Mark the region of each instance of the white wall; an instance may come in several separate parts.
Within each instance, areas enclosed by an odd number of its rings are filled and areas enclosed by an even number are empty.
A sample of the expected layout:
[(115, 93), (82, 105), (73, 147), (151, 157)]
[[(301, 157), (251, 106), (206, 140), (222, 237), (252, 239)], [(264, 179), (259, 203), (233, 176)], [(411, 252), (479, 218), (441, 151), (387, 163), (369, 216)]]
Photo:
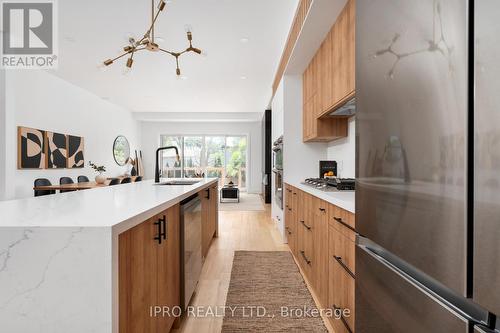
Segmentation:
[(146, 177), (153, 178), (154, 174), (155, 150), (159, 147), (160, 141), (160, 135), (248, 135), (248, 158), (247, 191), (250, 193), (262, 193), (262, 140), (263, 136), (262, 131), (261, 122), (156, 122), (142, 122), (141, 132), (142, 136), (143, 157)]
[[(33, 181), (37, 178), (47, 178), (53, 183), (58, 183), (61, 176), (69, 176), (76, 180), (77, 175), (87, 175), (91, 180), (94, 176), (93, 172), (87, 165), (89, 160), (107, 167), (107, 176), (116, 176), (124, 173), (125, 169), (117, 165), (114, 161), (112, 153), (112, 147), (115, 137), (120, 134), (126, 136), (130, 142), (132, 151), (140, 146), (140, 127), (138, 122), (133, 119), (131, 112), (102, 99), (91, 93), (67, 82), (45, 71), (29, 70), (19, 70), (6, 72), (6, 101), (7, 105), (6, 138), (7, 145), (6, 160), (6, 199), (33, 196)], [(17, 126), (24, 126), (85, 137), (85, 169), (31, 170), (17, 170)]]
[(339, 177), (346, 178), (355, 178), (355, 143), (356, 139), (355, 130), (355, 117), (350, 117), (348, 123), (348, 136), (345, 138), (337, 140), (333, 142), (328, 145), (328, 150), (327, 155), (329, 160), (333, 160), (337, 161), (337, 172)]

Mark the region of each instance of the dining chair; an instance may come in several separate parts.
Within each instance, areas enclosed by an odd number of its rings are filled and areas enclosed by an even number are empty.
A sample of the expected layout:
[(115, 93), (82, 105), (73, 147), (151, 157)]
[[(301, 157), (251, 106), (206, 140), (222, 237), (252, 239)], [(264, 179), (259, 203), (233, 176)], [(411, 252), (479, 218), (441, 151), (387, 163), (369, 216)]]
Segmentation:
[(116, 178), (115, 178), (111, 179), (111, 180), (109, 184), (109, 186), (111, 186), (120, 184), (120, 179)]
[(135, 178), (135, 182), (139, 182), (143, 180), (143, 177), (142, 176), (138, 176)]
[[(40, 186), (50, 186), (52, 185), (50, 181), (47, 179), (43, 178), (39, 178), (34, 181), (34, 185), (35, 187)], [(34, 190), (34, 195), (35, 197), (49, 195), (54, 194), (57, 192), (54, 190)]]
[(123, 178), (121, 181), (121, 184), (131, 183), (131, 178), (129, 177), (125, 177), (127, 178)]
[[(72, 178), (68, 177), (61, 177), (60, 180), (60, 185), (74, 184), (74, 182)], [(60, 190), (60, 193), (71, 192), (76, 190)]]
[(78, 176), (77, 181), (78, 183), (82, 183), (89, 182), (89, 178), (87, 176), (81, 175), (82, 176)]

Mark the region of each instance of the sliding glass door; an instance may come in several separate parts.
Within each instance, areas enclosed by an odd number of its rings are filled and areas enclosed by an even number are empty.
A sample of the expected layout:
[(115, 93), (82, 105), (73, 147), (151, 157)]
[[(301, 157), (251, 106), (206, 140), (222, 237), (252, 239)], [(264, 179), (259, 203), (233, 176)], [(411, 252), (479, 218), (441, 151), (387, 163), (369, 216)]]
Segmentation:
[(240, 136), (233, 136), (231, 137), (226, 137), (226, 147), (225, 151), (226, 161), (226, 178), (231, 181), (235, 184), (239, 184), (239, 187), (246, 188), (246, 168), (247, 146), (247, 138)]
[(225, 178), (225, 141), (225, 137), (215, 136), (205, 136), (206, 158), (206, 170), (205, 174), (209, 177), (216, 177), (220, 179), (222, 183)]
[(163, 175), (167, 177), (185, 178), (205, 176), (219, 178), (219, 185), (222, 186), (231, 182), (240, 187), (240, 189), (245, 190), (247, 186), (246, 182), (247, 174), (247, 136), (230, 136), (196, 135), (187, 136), (179, 135), (172, 136), (166, 135), (162, 135), (160, 141), (162, 146), (171, 145), (178, 147), (181, 158), (180, 163), (176, 162), (175, 158), (172, 152), (165, 152), (161, 159)]

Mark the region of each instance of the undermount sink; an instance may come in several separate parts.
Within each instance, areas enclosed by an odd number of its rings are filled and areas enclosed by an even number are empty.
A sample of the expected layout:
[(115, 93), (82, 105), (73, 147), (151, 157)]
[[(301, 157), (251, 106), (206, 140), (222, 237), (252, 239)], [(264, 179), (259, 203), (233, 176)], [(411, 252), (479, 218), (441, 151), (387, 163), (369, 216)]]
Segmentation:
[(170, 180), (172, 181), (167, 181), (159, 183), (155, 183), (155, 185), (193, 185), (198, 183), (202, 180)]

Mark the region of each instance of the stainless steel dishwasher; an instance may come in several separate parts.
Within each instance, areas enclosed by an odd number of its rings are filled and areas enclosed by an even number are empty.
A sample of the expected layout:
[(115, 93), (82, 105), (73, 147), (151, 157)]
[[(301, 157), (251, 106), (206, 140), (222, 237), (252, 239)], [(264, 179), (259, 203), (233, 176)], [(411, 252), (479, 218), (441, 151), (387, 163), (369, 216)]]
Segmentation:
[(202, 221), (201, 214), (201, 200), (197, 194), (181, 201), (180, 210), (180, 261), (181, 267), (180, 271), (181, 291), (181, 308), (184, 311), (188, 305), (195, 290), (201, 273), (202, 265), (202, 236), (201, 225)]

